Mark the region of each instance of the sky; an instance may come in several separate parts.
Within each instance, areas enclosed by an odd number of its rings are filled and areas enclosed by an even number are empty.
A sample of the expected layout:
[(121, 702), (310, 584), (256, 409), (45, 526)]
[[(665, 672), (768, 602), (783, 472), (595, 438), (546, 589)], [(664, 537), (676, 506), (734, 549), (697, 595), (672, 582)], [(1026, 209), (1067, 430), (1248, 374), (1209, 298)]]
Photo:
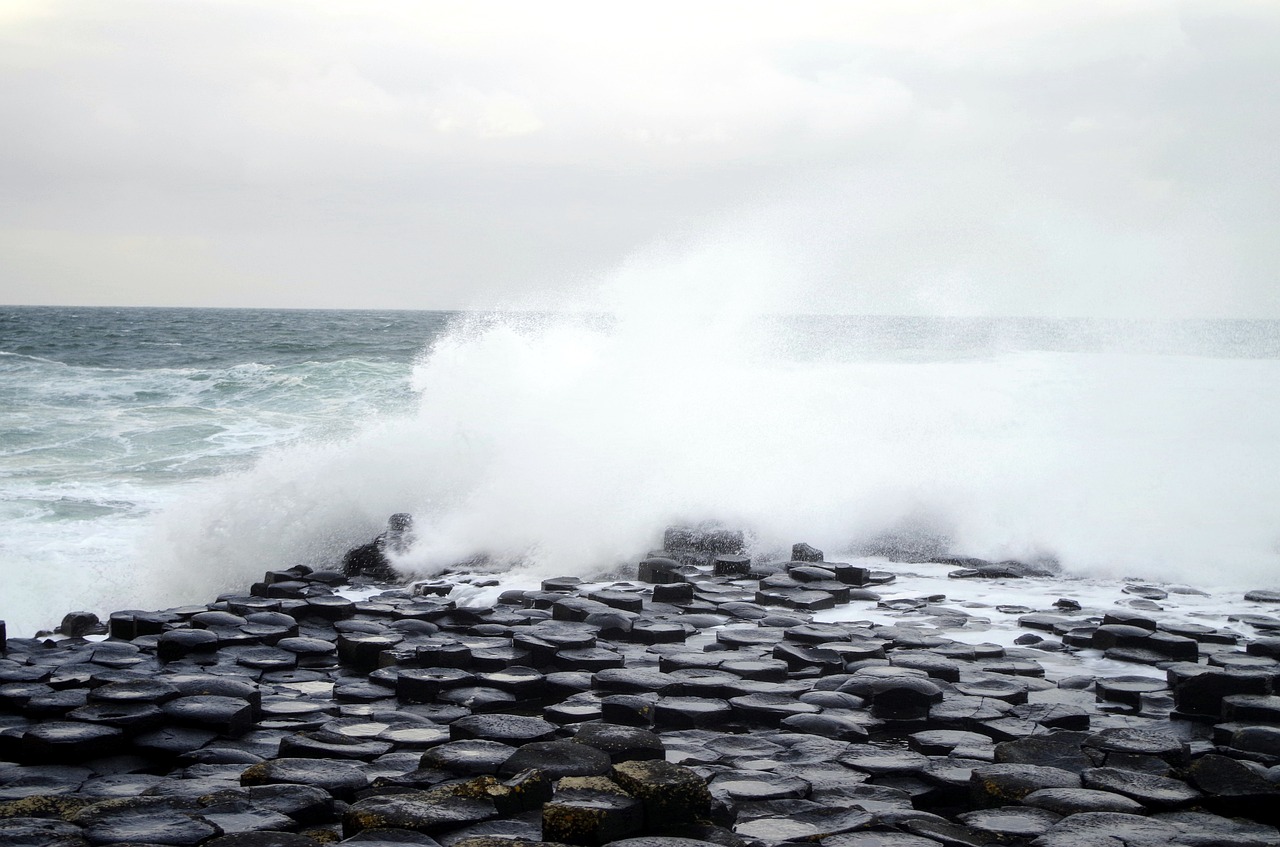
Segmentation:
[(350, 308), (601, 308), (627, 298), (703, 296), (711, 306), (738, 298), (778, 311), (902, 314), (1280, 318), (1280, 3), (1273, 0), (1003, 0), (596, 2), (261, 0), (0, 0), (0, 304)]

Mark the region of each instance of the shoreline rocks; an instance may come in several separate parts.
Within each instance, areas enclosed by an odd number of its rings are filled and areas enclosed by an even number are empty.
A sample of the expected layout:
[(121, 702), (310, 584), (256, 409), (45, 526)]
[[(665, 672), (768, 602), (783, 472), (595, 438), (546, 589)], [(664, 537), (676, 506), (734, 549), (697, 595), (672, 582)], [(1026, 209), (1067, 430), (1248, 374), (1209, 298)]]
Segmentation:
[[(1042, 608), (1010, 609), (1031, 638), (1009, 647), (981, 642), (981, 609), (948, 605), (946, 578), (928, 596), (883, 598), (896, 574), (825, 560), (822, 551), (799, 542), (787, 562), (765, 563), (746, 558), (742, 533), (677, 527), (636, 567), (636, 580), (600, 585), (570, 577), (546, 580), (537, 591), (505, 591), (493, 607), (466, 607), (449, 598), (449, 583), (377, 586), (362, 600), (339, 593), (348, 582), (383, 574), (375, 561), (338, 573), (297, 567), (269, 573), (246, 594), (226, 595), (206, 606), (114, 612), (101, 639), (88, 612), (68, 616), (62, 640), (8, 639), (0, 663), (0, 843), (8, 845), (230, 845), (296, 847), (329, 843), (507, 847), (541, 842), (628, 847), (764, 847), (801, 842), (827, 847), (973, 845), (1275, 845), (1280, 838), (1280, 664), (1268, 615), (1250, 615), (1254, 640), (1215, 626), (1162, 621), (1158, 608), (1114, 608), (1100, 615), (1067, 598)], [(956, 579), (1036, 580), (1043, 566), (944, 560)], [(1093, 678), (1073, 656), (1080, 651), (1165, 673)], [(886, 623), (814, 619), (816, 612), (846, 606), (873, 609)], [(1154, 586), (1135, 586), (1133, 602), (1156, 603)], [(411, 531), (403, 519), (389, 533)]]

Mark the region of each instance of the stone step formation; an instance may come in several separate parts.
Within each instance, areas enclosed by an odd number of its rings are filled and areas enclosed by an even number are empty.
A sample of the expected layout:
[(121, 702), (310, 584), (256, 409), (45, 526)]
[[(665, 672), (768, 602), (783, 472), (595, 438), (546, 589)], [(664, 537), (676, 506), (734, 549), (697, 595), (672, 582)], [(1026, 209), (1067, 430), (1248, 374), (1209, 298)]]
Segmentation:
[[(0, 639), (0, 845), (184, 845), (294, 847), (332, 843), (507, 847), (543, 843), (661, 847), (818, 844), (828, 847), (1020, 844), (1053, 847), (1280, 845), (1280, 636), (1251, 639), (1208, 626), (1163, 624), (1154, 615), (1118, 610), (1095, 614), (1066, 598), (1049, 610), (1021, 609), (1025, 634), (1014, 649), (953, 638), (977, 619), (938, 596), (880, 599), (893, 574), (825, 560), (820, 550), (797, 543), (788, 562), (760, 563), (746, 556), (741, 532), (673, 527), (660, 550), (638, 562), (635, 581), (588, 585), (573, 577), (546, 580), (538, 591), (507, 591), (493, 607), (462, 607), (448, 597), (452, 584), (392, 585), (357, 601), (338, 592), (386, 576), (376, 556), (344, 573), (294, 568), (269, 573), (246, 594), (224, 596), (207, 606), (115, 612), (104, 625), (85, 612), (67, 616), (63, 639)], [(1083, 649), (1165, 670), (1166, 678), (1048, 673), (1045, 661)], [(1036, 568), (956, 559), (956, 579), (1037, 578)], [(814, 611), (860, 603), (895, 623), (818, 622)], [(1251, 626), (1280, 631), (1280, 620), (1254, 615)], [(1148, 603), (1155, 590), (1129, 592)]]

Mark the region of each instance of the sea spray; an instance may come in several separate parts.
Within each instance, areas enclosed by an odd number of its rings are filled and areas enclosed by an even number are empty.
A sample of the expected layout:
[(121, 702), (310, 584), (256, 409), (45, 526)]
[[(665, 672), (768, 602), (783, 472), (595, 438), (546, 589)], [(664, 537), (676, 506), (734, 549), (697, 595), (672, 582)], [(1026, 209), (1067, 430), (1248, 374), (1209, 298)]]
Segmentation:
[(345, 550), (373, 538), (394, 511), (417, 514), (419, 544), (400, 560), (407, 573), (425, 575), (485, 555), (506, 586), (550, 572), (602, 573), (659, 545), (667, 522), (717, 520), (752, 530), (759, 555), (782, 554), (804, 539), (835, 555), (893, 547), (994, 557), (1057, 558), (1068, 571), (1256, 587), (1275, 584), (1277, 571), (1280, 369), (1276, 321), (1220, 321), (1171, 324), (1037, 319), (758, 315), (777, 306), (744, 268), (743, 301), (730, 289), (677, 295), (703, 272), (690, 266), (662, 288), (663, 307), (634, 293), (648, 273), (634, 270), (611, 314), (450, 316), (433, 313), (26, 309), (0, 314), (0, 572), (6, 589), (0, 614), (14, 636), (53, 626), (67, 610), (202, 604), (219, 591), (241, 591), (269, 567), (337, 567)]
[(1234, 584), (1272, 583), (1280, 557), (1280, 496), (1272, 482), (1280, 469), (1280, 448), (1271, 422), (1280, 418), (1280, 361), (1121, 353), (933, 349), (907, 334), (871, 348), (816, 334), (822, 324), (703, 317), (690, 312), (663, 319), (520, 317), (461, 321), (424, 354), (412, 376), (421, 401), (415, 414), (376, 420), (350, 440), (272, 450), (249, 472), (218, 480), (163, 520), (170, 554), (180, 550), (179, 580), (215, 573), (221, 585), (241, 584), (264, 568), (301, 562), (333, 567), (345, 548), (373, 536), (399, 510), (415, 514), (416, 543), (395, 562), (407, 575), (428, 576), (463, 562), (483, 561), (503, 572), (602, 574), (660, 544), (662, 529), (671, 522), (717, 520), (750, 530), (758, 553), (781, 551), (801, 539), (836, 552), (906, 533), (954, 553), (997, 558), (1057, 558), (1068, 572)]

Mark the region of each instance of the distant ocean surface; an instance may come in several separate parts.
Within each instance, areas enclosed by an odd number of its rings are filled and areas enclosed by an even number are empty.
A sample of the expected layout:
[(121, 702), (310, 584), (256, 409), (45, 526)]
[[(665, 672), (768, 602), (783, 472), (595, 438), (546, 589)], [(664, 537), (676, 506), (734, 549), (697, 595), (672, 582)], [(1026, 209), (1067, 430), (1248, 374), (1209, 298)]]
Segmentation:
[(1273, 321), (1132, 322), (1005, 319), (702, 316), (676, 313), (613, 317), (354, 311), (294, 311), (0, 307), (0, 615), (15, 636), (55, 626), (66, 611), (150, 608), (204, 601), (294, 563), (334, 567), (345, 550), (377, 533), (393, 511), (417, 517), (417, 542), (399, 565), (422, 576), (477, 555), (524, 573), (588, 573), (607, 569), (656, 545), (670, 522), (719, 520), (750, 529), (761, 554), (804, 540), (832, 551), (870, 549), (889, 540), (975, 556), (1056, 558), (1070, 572), (1260, 586), (1280, 585), (1280, 323)]

